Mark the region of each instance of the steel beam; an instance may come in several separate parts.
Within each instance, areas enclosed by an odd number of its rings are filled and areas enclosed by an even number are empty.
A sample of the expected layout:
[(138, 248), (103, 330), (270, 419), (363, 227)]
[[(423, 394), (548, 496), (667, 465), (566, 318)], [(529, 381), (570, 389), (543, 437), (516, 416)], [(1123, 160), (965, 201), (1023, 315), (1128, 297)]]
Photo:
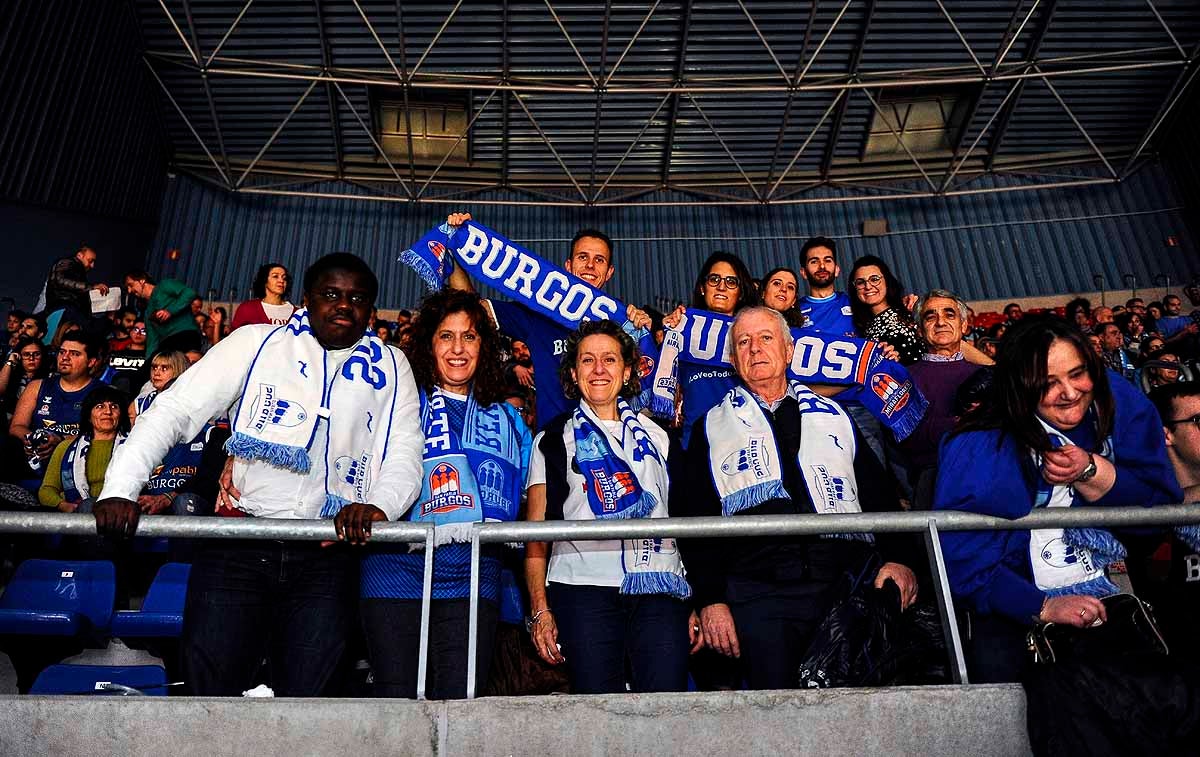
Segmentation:
[(236, 189), (241, 187), (258, 162), (266, 152), (274, 143), (278, 136), (307, 99), (319, 82), (313, 81), (300, 97), (277, 127), (263, 146), (247, 166), (236, 182), (234, 188)]
[[(672, 161), (674, 139), (679, 110), (680, 93), (676, 92), (667, 94), (671, 99), (666, 126), (665, 136), (659, 174), (661, 183), (665, 186), (670, 183), (670, 169)], [(685, 66), (690, 33), (692, 14), (692, 0), (683, 0), (683, 12), (681, 16), (679, 32), (679, 44), (674, 73), (673, 84), (677, 85), (682, 82)]]
[[(985, 165), (987, 171), (992, 169), (1015, 110), (1019, 107), (1020, 101), (1027, 79), (1023, 77), (1014, 81), (1012, 96), (1006, 108), (1000, 116), (1000, 120), (989, 144)], [(1040, 19), (1034, 33), (1024, 61), (1021, 66), (1022, 73), (1027, 73), (1037, 61), (1043, 43), (1057, 7), (1058, 0), (1047, 0)]]
[[(225, 168), (226, 175), (231, 176), (232, 172), (214, 99), (205, 67), (201, 67), (200, 72), (201, 81), (214, 131), (217, 139), (218, 150)], [(193, 45), (192, 51), (197, 63), (202, 53), (194, 23), (190, 0), (183, 0), (183, 5)]]
[[(1078, 119), (1050, 81), (1043, 79), (1042, 83), (1046, 86), (1088, 144), (1115, 179), (1119, 177), (1117, 172), (1100, 149), (1093, 140), (1083, 125)], [(1039, 70), (1035, 65), (1034, 70)]]
[(245, 14), (255, 0), (247, 0), (231, 25), (206, 59), (204, 64), (206, 68), (219, 53), (221, 49), (240, 23)]
[(1157, 20), (1164, 30), (1179, 53), (1181, 58), (1185, 60), (1190, 58), (1168, 25), (1163, 18), (1154, 4), (1153, 0), (1146, 0), (1146, 3)]
[[(783, 142), (790, 122), (790, 116), (796, 96), (796, 91), (793, 87), (788, 93), (783, 115), (773, 151), (766, 178), (765, 185), (770, 184), (779, 160)], [(810, 0), (808, 21), (805, 27), (804, 36), (800, 53), (797, 59), (795, 79), (798, 79), (807, 55), (817, 11), (817, 0)]]
[(345, 93), (342, 87), (335, 82), (335, 86), (338, 93), (349, 108), (352, 114), (372, 143), (380, 156), (391, 171), (410, 199), (413, 195), (412, 189), (400, 175), (377, 139), (369, 125), (365, 123), (352, 102)]
[(761, 201), (764, 196), (747, 173), (743, 168), (740, 162), (728, 146), (710, 119), (693, 96), (689, 94), (688, 99), (692, 106), (700, 115), (714, 136), (756, 197)]
[[(330, 132), (333, 146), (338, 179), (344, 177), (344, 150), (340, 120), (333, 85), (327, 80), (324, 86), (329, 116)], [(313, 0), (321, 49), (323, 70), (327, 73), (332, 69), (332, 53), (325, 26), (323, 15), (323, 0)]]
[(787, 177), (795, 164), (804, 152), (835, 108), (844, 109), (844, 101), (849, 97), (848, 93), (843, 91), (836, 95), (800, 147), (795, 153), (780, 177), (771, 187), (766, 196), (768, 200), (773, 197), (779, 186)]
[(869, 89), (864, 89), (863, 93), (869, 100), (888, 128), (891, 133), (905, 153), (913, 163), (929, 185), (935, 192), (939, 190), (938, 186), (934, 183), (919, 161), (904, 141), (902, 135), (893, 124), (891, 119), (871, 94)]
[(646, 121), (636, 137), (631, 142), (625, 152), (599, 188), (594, 194), (592, 199), (595, 201), (608, 185), (632, 152), (640, 142), (642, 138), (658, 116), (666, 104), (672, 100), (673, 96), (669, 94), (663, 97), (655, 110)]
[(1192, 86), (1200, 69), (1197, 57), (1200, 53), (1200, 45), (1198, 45), (1189, 57), (1189, 62), (1177, 77), (1164, 101), (1134, 150), (1124, 165), (1121, 171), (1121, 177), (1126, 178), (1131, 174), (1137, 161), (1158, 131), (1174, 111), (1179, 102)]
[[(601, 73), (603, 80), (601, 86), (606, 88), (619, 67), (636, 42), (661, 3), (661, 0), (655, 0), (632, 37), (611, 69), (605, 76), (602, 65)], [(605, 25), (605, 42), (602, 47), (603, 52), (607, 50), (607, 33), (611, 8), (611, 2), (606, 2)]]
[(426, 189), (434, 180), (459, 144), (466, 138), (475, 122), (496, 96), (498, 90), (493, 89), (480, 107), (472, 116), (463, 132), (449, 149), (445, 155), (417, 192), (414, 199), (421, 199)]
[[(823, 181), (828, 181), (838, 142), (840, 138), (842, 125), (849, 105), (850, 93), (846, 94), (842, 99), (832, 123), (821, 164), (820, 176)], [(868, 39), (876, 8), (876, 0), (866, 0), (863, 22), (850, 60), (850, 75), (853, 79), (858, 73), (861, 63), (865, 46)], [(842, 13), (846, 12), (843, 6)]]
[(786, 83), (791, 84), (791, 79), (779, 60), (770, 44), (761, 31), (743, 0), (736, 0), (738, 5), (749, 22), (756, 35), (770, 56), (772, 60), (780, 72), (783, 79)]
[[(402, 4), (401, 0), (396, 1), (398, 43), (402, 69), (401, 89), (404, 112), (410, 181), (415, 185), (416, 181), (415, 160), (410, 101), (410, 93), (412, 77), (416, 69), (424, 59), (424, 54), (417, 66), (410, 72), (407, 67), (407, 45)], [(461, 1), (453, 8), (426, 51), (426, 56), (461, 5)]]
[(551, 0), (543, 0), (550, 14), (577, 58), (581, 66), (587, 75), (591, 83), (594, 88), (599, 88), (599, 83), (586, 61), (583, 57), (570, 34), (565, 27), (554, 8)]
[[(798, 86), (805, 78), (809, 70), (842, 20), (853, 0), (846, 0), (815, 50), (793, 83)], [(860, 38), (860, 43), (856, 48), (853, 54), (854, 58), (861, 60), (862, 47), (861, 43), (866, 39), (865, 29), (869, 26), (874, 10), (875, 0), (867, 0), (866, 20), (864, 24), (864, 32)], [(857, 74), (857, 66), (852, 64), (850, 74), (851, 79)]]
[[(452, 21), (459, 9), (463, 5), (463, 0), (458, 0), (430, 42), (430, 43), (409, 74), (409, 82), (415, 75)], [(397, 4), (399, 18), (399, 1)], [(402, 20), (398, 21), (402, 24)]]
[(938, 7), (952, 28), (958, 38), (968, 53), (974, 65), (985, 77), (989, 75), (955, 21), (941, 0), (935, 0)]
[(522, 98), (519, 96), (515, 98), (517, 103), (525, 114), (531, 124), (537, 132), (565, 174), (583, 199), (586, 205), (589, 198), (571, 172), (548, 137), (525, 104)]
[(225, 168), (218, 162), (193, 125), (187, 115), (166, 86), (149, 60), (142, 58), (154, 78), (198, 144), (214, 166), (224, 182), (226, 191), (232, 187), (231, 179)]
[[(595, 188), (597, 167), (601, 130), (601, 123), (604, 95), (603, 87), (596, 94), (595, 110), (593, 120), (593, 131), (587, 194), (590, 198), (595, 196)], [(604, 18), (602, 26), (599, 77), (607, 83), (607, 54), (612, 6), (612, 0), (605, 0), (604, 11)]]

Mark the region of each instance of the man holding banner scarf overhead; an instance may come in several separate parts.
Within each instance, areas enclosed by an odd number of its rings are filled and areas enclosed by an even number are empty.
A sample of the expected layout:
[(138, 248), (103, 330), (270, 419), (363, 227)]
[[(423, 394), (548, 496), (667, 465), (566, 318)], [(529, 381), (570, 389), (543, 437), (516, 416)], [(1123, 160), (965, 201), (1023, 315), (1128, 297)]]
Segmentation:
[(606, 319), (621, 321), (638, 343), (644, 357), (640, 373), (648, 376), (657, 353), (647, 330), (652, 322), (646, 313), (632, 305), (625, 306), (602, 291), (614, 273), (612, 242), (603, 232), (587, 228), (574, 235), (570, 256), (561, 269), (472, 221), (470, 213), (454, 213), (447, 217), (446, 224), (424, 236), (401, 256), (401, 261), (415, 269), (432, 289), (451, 288), (474, 292), (473, 277), (512, 297), (515, 302), (485, 300), (501, 332), (530, 346), (537, 392), (537, 419), (540, 428), (570, 409), (558, 380), (558, 367), (568, 336), (583, 320)]

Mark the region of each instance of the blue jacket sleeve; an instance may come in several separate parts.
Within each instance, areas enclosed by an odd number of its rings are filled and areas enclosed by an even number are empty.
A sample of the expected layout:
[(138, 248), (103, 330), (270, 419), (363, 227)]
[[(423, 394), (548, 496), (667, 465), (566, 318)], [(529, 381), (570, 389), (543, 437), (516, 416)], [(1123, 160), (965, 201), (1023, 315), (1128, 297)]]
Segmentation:
[(1134, 386), (1110, 370), (1108, 375), (1115, 405), (1113, 440), (1116, 472), (1116, 479), (1112, 488), (1094, 504), (1124, 506), (1148, 506), (1183, 502), (1183, 494), (1167, 454), (1161, 420), (1153, 404)]
[[(952, 593), (981, 614), (1000, 614), (1025, 624), (1040, 611), (1046, 596), (1028, 576), (1028, 531), (970, 531), (941, 533), (941, 541)], [(937, 510), (958, 510), (1015, 519), (1029, 513), (1033, 496), (1028, 492), (1015, 443), (996, 432), (968, 432), (948, 438), (942, 445), (934, 502)]]

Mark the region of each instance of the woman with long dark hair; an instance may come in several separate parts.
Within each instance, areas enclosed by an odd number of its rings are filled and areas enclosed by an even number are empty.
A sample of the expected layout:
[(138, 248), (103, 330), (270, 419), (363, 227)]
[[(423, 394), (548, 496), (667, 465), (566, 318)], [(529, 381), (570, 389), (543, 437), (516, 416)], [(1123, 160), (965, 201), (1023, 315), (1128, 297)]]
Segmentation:
[(23, 336), (18, 338), (14, 347), (8, 358), (0, 369), (0, 395), (6, 425), (10, 421), (19, 395), (31, 381), (43, 379), (50, 374), (51, 363), (47, 358), (45, 346), (38, 340), (32, 337)]
[(789, 328), (798, 328), (803, 326), (805, 319), (799, 308), (799, 277), (793, 269), (786, 267), (777, 267), (768, 272), (763, 278), (762, 304), (783, 314)]
[(297, 308), (287, 300), (291, 279), (289, 271), (283, 264), (272, 262), (261, 266), (256, 273), (252, 286), (252, 299), (239, 304), (234, 314), (231, 331), (248, 324), (268, 324), (281, 325), (286, 323)]
[(925, 350), (925, 344), (917, 332), (912, 313), (905, 304), (905, 289), (884, 261), (876, 256), (867, 255), (855, 261), (849, 277), (852, 318), (857, 332), (865, 338), (889, 344), (898, 351), (900, 363), (910, 364), (918, 360)]
[[(471, 548), (467, 540), (473, 522), (516, 520), (533, 440), (517, 410), (507, 403), (500, 336), (477, 294), (447, 289), (426, 297), (405, 350), (419, 394), (425, 441), (421, 492), (405, 519), (438, 526), (439, 542), (434, 558), (427, 695), (431, 700), (466, 697)], [(363, 560), (360, 585), (361, 609), (377, 696), (415, 698), (425, 556), (400, 544), (397, 548), (377, 547)], [(487, 679), (499, 615), (500, 545), (488, 545), (482, 552), (476, 667), (477, 691)], [(351, 475), (359, 462), (346, 458), (333, 464), (340, 475)]]
[[(1182, 496), (1165, 450), (1162, 426), (1153, 405), (1129, 383), (1108, 371), (1074, 324), (1055, 317), (1027, 316), (1009, 328), (998, 356), (991, 399), (969, 414), (942, 446), (933, 507), (1011, 518), (1023, 517), (1037, 507), (1066, 507), (1074, 505), (1144, 505), (1179, 502)], [(1024, 637), (1034, 620), (1086, 628), (1106, 617), (1100, 598), (1117, 591), (1103, 570), (1124, 551), (1109, 532), (1096, 529), (1040, 529), (1033, 531), (944, 532), (942, 541), (952, 592), (972, 613), (972, 642), (967, 653), (972, 682), (1020, 681), (1030, 660)]]

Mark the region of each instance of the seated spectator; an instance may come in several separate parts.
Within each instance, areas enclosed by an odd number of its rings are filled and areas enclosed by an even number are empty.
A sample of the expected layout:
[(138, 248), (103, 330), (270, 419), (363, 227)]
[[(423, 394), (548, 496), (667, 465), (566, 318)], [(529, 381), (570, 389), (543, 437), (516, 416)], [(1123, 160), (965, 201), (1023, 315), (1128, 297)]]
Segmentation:
[(1094, 308), (1091, 313), (1091, 320), (1094, 330), (1098, 331), (1100, 326), (1114, 322), (1114, 315), (1112, 309), (1106, 306), (1102, 305)]
[(778, 267), (768, 272), (763, 278), (763, 289), (762, 300), (764, 305), (772, 308), (783, 314), (790, 328), (798, 328), (804, 326), (804, 317), (799, 308), (799, 278), (794, 270), (786, 267)]
[(91, 376), (97, 366), (99, 349), (96, 340), (77, 329), (65, 335), (57, 356), (58, 374), (30, 382), (18, 399), (9, 432), (11, 436), (23, 443), (30, 467), (38, 472), (56, 447), (67, 437), (78, 434), (82, 402), (99, 382)]
[[(735, 389), (695, 424), (689, 449), (678, 516), (725, 516), (842, 513), (899, 509), (888, 477), (843, 408), (786, 377), (794, 346), (783, 317), (767, 307), (741, 310), (732, 325), (733, 360), (738, 379)], [(904, 608), (917, 598), (917, 578), (903, 562), (909, 559), (908, 538), (880, 534), (812, 537), (681, 539), (679, 545), (695, 595), (705, 641), (726, 656), (740, 658), (750, 689), (785, 689), (797, 687), (799, 666), (818, 626), (839, 598), (844, 575), (859, 576), (882, 561), (882, 568), (867, 574), (877, 588), (892, 579), (899, 589)]]
[(506, 390), (505, 402), (517, 410), (530, 432), (537, 428), (536, 421), (536, 410), (535, 405), (536, 401), (534, 396), (535, 390), (531, 387), (509, 384)]
[(1140, 343), (1145, 333), (1142, 318), (1139, 314), (1131, 311), (1126, 311), (1114, 317), (1114, 322), (1120, 330), (1123, 336), (1124, 347), (1132, 355), (1137, 356), (1140, 347)]
[(1130, 381), (1136, 380), (1136, 370), (1133, 357), (1124, 347), (1124, 336), (1118, 326), (1111, 322), (1098, 322), (1095, 327), (1095, 334), (1099, 337), (1102, 353), (1102, 359), (1108, 368)]
[(11, 420), (19, 396), (32, 381), (46, 378), (50, 371), (50, 362), (46, 356), (46, 349), (39, 341), (31, 337), (23, 336), (18, 339), (15, 347), (0, 370), (0, 405), (3, 409), (6, 422)]
[(57, 445), (47, 465), (42, 484), (38, 491), (38, 499), (43, 506), (56, 509), (62, 512), (90, 511), (95, 496), (102, 490), (107, 469), (113, 452), (122, 441), (129, 429), (124, 413), (125, 396), (117, 390), (101, 384), (88, 393), (81, 404), (79, 433), (65, 439)]
[(851, 292), (850, 297), (853, 321), (857, 333), (868, 339), (889, 344), (897, 351), (901, 364), (909, 365), (919, 359), (925, 348), (917, 332), (912, 314), (907, 304), (903, 286), (882, 260), (874, 256), (864, 256), (855, 261), (850, 273)]
[(963, 338), (968, 329), (965, 302), (948, 291), (934, 289), (919, 300), (916, 307), (918, 322), (927, 350), (920, 360), (909, 367), (909, 373), (929, 405), (919, 425), (899, 446), (907, 463), (909, 481), (914, 491), (913, 508), (920, 510), (931, 510), (937, 471), (938, 450), (943, 437), (952, 430), (957, 420), (955, 405), (959, 390), (981, 367), (964, 359)]
[(251, 292), (253, 299), (241, 303), (235, 311), (231, 331), (248, 324), (268, 324), (281, 325), (287, 322), (296, 308), (287, 300), (291, 282), (290, 274), (285, 266), (279, 263), (268, 263), (258, 269), (253, 282)]
[(1155, 389), (1179, 382), (1183, 377), (1182, 373), (1183, 367), (1180, 363), (1178, 356), (1164, 349), (1160, 349), (1156, 352), (1150, 354), (1140, 369), (1142, 389), (1148, 394)]
[[(691, 594), (673, 538), (529, 543), (525, 562), (534, 645), (541, 658), (549, 664), (566, 663), (573, 694), (626, 692), (626, 669), (633, 692), (684, 691), (687, 687), (689, 647), (697, 650), (703, 643), (696, 618), (686, 600)], [(639, 393), (637, 346), (616, 322), (605, 320), (584, 322), (568, 339), (560, 375), (565, 395), (579, 402), (573, 411), (548, 424), (536, 440), (528, 482), (528, 520), (601, 520), (668, 517), (667, 434), (631, 410), (626, 399)]]
[(1103, 359), (1104, 353), (1103, 344), (1099, 335), (1092, 333), (1085, 334), (1085, 340), (1089, 349), (1098, 357)]
[(1149, 360), (1151, 355), (1161, 351), (1165, 345), (1165, 341), (1160, 335), (1154, 334), (1148, 334), (1142, 340), (1138, 351), (1139, 359), (1139, 366)]
[(172, 279), (167, 279), (156, 283), (145, 271), (134, 271), (125, 277), (126, 290), (145, 302), (146, 324), (148, 329), (146, 350), (151, 354), (163, 349), (184, 351), (201, 349), (201, 333), (197, 327), (191, 303), (197, 298), (196, 292), (182, 282)]
[(204, 335), (210, 347), (218, 343), (229, 334), (228, 318), (225, 308), (221, 306), (215, 306), (209, 314), (207, 330)]
[(1006, 322), (1001, 322), (993, 325), (987, 329), (985, 338), (991, 339), (994, 343), (999, 344), (1002, 340), (1010, 324)]
[(1015, 302), (1007, 304), (1004, 308), (1003, 313), (1008, 323), (1012, 324), (1021, 319), (1024, 315), (1021, 305)]
[[(408, 356), (420, 396), (425, 440), (420, 494), (404, 519), (450, 529), (484, 521), (516, 521), (533, 439), (515, 409), (503, 401), (504, 384), (500, 337), (477, 294), (448, 289), (432, 294), (424, 301)], [(377, 696), (416, 698), (418, 678), (417, 660), (421, 626), (424, 555), (403, 545), (374, 547), (363, 561), (360, 588), (360, 608)], [(431, 699), (465, 698), (467, 685), (471, 547), (465, 539), (438, 545), (434, 556), (429, 653), (426, 694)], [(482, 549), (477, 628), (476, 691), (481, 691), (487, 679), (499, 615), (502, 545), (487, 545)], [(446, 494), (446, 480), (455, 480), (455, 490)]]
[(1065, 307), (1065, 317), (1068, 322), (1076, 325), (1083, 332), (1088, 334), (1091, 330), (1091, 306), (1089, 301), (1085, 298), (1077, 298), (1068, 302)]
[(1163, 304), (1158, 301), (1152, 301), (1146, 307), (1146, 313), (1143, 319), (1147, 321), (1147, 330), (1156, 332), (1161, 334), (1161, 327), (1158, 322), (1163, 318), (1164, 314)]
[(132, 308), (124, 307), (112, 313), (112, 324), (109, 336), (109, 346), (110, 352), (117, 352), (127, 348), (130, 340), (130, 332), (138, 318), (137, 313)]
[(393, 332), (389, 323), (380, 321), (375, 325), (375, 334), (380, 340), (386, 343), (392, 342)]
[[(965, 417), (958, 429), (942, 446), (935, 496), (935, 510), (958, 510), (1016, 519), (1039, 507), (1067, 507), (1077, 504), (1128, 506), (1178, 502), (1181, 495), (1167, 457), (1160, 424), (1152, 405), (1135, 388), (1105, 369), (1101, 360), (1090, 351), (1077, 327), (1053, 317), (1025, 318), (1008, 334), (995, 369), (995, 400)], [(1120, 552), (1112, 534), (1096, 529), (1040, 529), (1032, 532), (1018, 531), (947, 532), (941, 538), (953, 596), (971, 610), (968, 668), (972, 683), (1020, 681), (1031, 661), (1025, 640), (1031, 619), (1085, 628), (1106, 616), (1099, 597), (1118, 592), (1103, 570)]]
[(21, 335), (36, 338), (44, 344), (48, 344), (46, 337), (48, 328), (44, 318), (38, 314), (32, 314), (24, 317), (21, 323), (20, 330)]
[(145, 321), (136, 318), (129, 329), (125, 346), (121, 349), (112, 351), (109, 357), (109, 366), (114, 369), (115, 375), (111, 384), (122, 391), (128, 396), (135, 396), (148, 378), (146, 343), (147, 339), (147, 331)]
[(6, 316), (6, 329), (3, 340), (6, 351), (4, 357), (7, 357), (7, 353), (15, 349), (17, 340), (22, 336), (21, 329), (21, 324), (23, 320), (27, 315), (25, 312), (17, 309), (11, 309)]
[(149, 371), (149, 386), (143, 386), (133, 400), (129, 403), (128, 414), (131, 426), (135, 424), (138, 416), (150, 407), (159, 392), (163, 391), (189, 368), (191, 364), (183, 353), (176, 351), (160, 352), (151, 357)]
[(1200, 326), (1195, 325), (1190, 317), (1181, 314), (1182, 302), (1178, 295), (1169, 294), (1163, 298), (1162, 305), (1163, 315), (1157, 319), (1157, 330), (1169, 343), (1182, 332), (1190, 328), (1189, 336), (1200, 331)]

